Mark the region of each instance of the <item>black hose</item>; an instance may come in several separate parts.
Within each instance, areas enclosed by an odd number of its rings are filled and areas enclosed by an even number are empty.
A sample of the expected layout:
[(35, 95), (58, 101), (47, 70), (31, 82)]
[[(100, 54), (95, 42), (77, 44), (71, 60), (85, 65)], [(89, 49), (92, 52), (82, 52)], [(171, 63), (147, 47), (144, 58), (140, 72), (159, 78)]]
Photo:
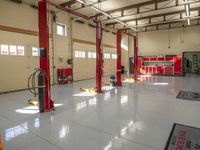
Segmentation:
[[(50, 89), (50, 85), (49, 78), (46, 73), (47, 72), (45, 72), (41, 69), (35, 69), (37, 70), (33, 72), (28, 78), (28, 89), (30, 92), (30, 93), (34, 95), (35, 98), (38, 94), (39, 93), (35, 90), (39, 87), (36, 87), (35, 82), (36, 75), (40, 73), (43, 73), (45, 77), (45, 80), (46, 78), (48, 83), (47, 87), (44, 88), (48, 88), (49, 91)], [(50, 92), (49, 95), (50, 97)]]

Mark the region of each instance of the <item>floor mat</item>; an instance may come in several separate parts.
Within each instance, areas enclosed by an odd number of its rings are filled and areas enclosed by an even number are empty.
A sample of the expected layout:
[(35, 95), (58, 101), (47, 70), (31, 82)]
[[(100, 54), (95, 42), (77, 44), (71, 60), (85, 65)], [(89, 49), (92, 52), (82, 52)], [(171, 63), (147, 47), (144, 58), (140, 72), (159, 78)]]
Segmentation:
[(166, 145), (164, 150), (200, 150), (200, 128), (197, 128), (189, 126), (178, 124), (174, 123), (176, 124), (174, 124), (169, 137)]
[(189, 100), (200, 101), (200, 93), (198, 92), (184, 91), (181, 90), (177, 96), (178, 99), (184, 99)]

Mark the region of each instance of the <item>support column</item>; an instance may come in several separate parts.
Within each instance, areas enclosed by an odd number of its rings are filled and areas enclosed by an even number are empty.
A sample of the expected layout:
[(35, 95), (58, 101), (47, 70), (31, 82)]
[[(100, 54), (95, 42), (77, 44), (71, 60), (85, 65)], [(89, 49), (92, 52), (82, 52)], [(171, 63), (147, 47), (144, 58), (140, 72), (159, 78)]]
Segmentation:
[(101, 23), (98, 21), (96, 24), (96, 85), (97, 93), (101, 93), (103, 92), (102, 89), (102, 64), (103, 60), (102, 62), (102, 32)]
[(40, 57), (40, 69), (44, 72), (45, 76), (45, 85), (44, 102), (44, 107), (45, 111), (49, 111), (52, 110), (53, 106), (53, 103), (50, 97), (51, 93), (50, 88), (50, 75), (49, 58), (49, 33), (48, 22), (48, 18), (47, 1), (45, 0), (38, 2), (39, 9), (38, 7), (38, 16), (39, 34), (39, 45), (41, 50)]
[(121, 32), (119, 29), (117, 32), (117, 76), (116, 74), (117, 77), (116, 86), (122, 86), (121, 75)]
[(133, 77), (136, 81), (138, 78), (138, 74), (137, 76), (138, 72), (137, 74), (138, 60), (138, 33), (135, 37), (134, 35), (134, 76)]

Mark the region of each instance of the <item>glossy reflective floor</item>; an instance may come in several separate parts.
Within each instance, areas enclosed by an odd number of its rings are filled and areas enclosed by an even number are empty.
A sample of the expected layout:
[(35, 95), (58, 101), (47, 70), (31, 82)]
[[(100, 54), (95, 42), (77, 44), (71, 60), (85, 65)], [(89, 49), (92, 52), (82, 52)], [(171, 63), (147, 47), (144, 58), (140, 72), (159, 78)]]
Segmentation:
[[(57, 85), (52, 88), (52, 96), (55, 101), (56, 106), (56, 110), (49, 113), (39, 114), (36, 107), (32, 107), (27, 104), (27, 99), (32, 98), (28, 91), (24, 91), (0, 95), (0, 132), (4, 139), (4, 144), (5, 150), (163, 150), (164, 147), (174, 122), (197, 127), (200, 127), (200, 121), (199, 117), (200, 111), (200, 102), (196, 101), (191, 101), (176, 99), (179, 90), (200, 91), (200, 76), (172, 77), (147, 76), (142, 76), (140, 81), (136, 83), (123, 82), (123, 87), (114, 89), (105, 86), (106, 93), (95, 95), (88, 93), (80, 92), (79, 87), (90, 88), (95, 86), (95, 80), (91, 80), (76, 82), (70, 85)], [(106, 83), (109, 79), (104, 79)]]

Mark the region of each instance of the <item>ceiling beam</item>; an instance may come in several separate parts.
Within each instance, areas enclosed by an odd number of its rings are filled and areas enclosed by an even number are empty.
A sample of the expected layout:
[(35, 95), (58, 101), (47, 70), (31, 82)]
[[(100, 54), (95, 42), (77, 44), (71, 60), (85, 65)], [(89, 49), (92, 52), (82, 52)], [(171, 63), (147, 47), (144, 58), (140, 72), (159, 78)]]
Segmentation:
[(102, 2), (110, 1), (108, 0), (99, 0), (101, 1), (94, 2), (90, 4), (84, 5), (78, 8), (72, 9), (75, 11), (88, 7), (90, 7), (94, 5), (104, 3)]
[[(159, 14), (148, 16), (138, 18), (122, 20), (122, 21), (126, 23), (126, 22), (130, 22), (134, 21), (143, 20), (151, 18), (152, 19), (153, 18), (160, 17), (164, 16), (166, 20), (166, 16), (177, 14), (184, 13), (185, 11), (186, 10), (182, 10), (180, 11), (176, 11), (167, 13)], [(114, 25), (118, 23), (119, 22), (113, 22), (105, 24), (107, 26)], [(200, 9), (199, 7), (195, 7), (197, 8), (191, 8), (190, 11), (199, 11)]]
[[(127, 6), (111, 10), (105, 12), (109, 14), (111, 13), (115, 13), (118, 12), (132, 9), (137, 8), (137, 12), (139, 13), (139, 8), (143, 6), (147, 6), (153, 4), (157, 5), (159, 3), (167, 1), (171, 1), (169, 0), (149, 0), (149, 1), (137, 4)], [(91, 17), (98, 17), (104, 15), (100, 13), (99, 13), (94, 16)]]
[[(173, 24), (178, 23), (182, 23), (186, 21), (183, 19), (177, 19), (179, 20), (175, 20), (162, 22), (152, 24), (148, 24), (140, 26), (140, 28), (145, 28), (146, 31), (148, 27), (158, 27), (159, 29), (159, 26), (164, 25), (169, 25), (169, 27)], [(195, 21), (198, 20), (196, 21), (200, 20), (200, 17), (199, 17), (190, 18), (194, 21)], [(123, 28), (121, 29), (125, 29), (127, 28)]]
[(61, 6), (66, 7), (72, 7), (70, 6), (74, 4), (78, 1), (74, 0), (70, 0), (70, 1), (60, 4)]

